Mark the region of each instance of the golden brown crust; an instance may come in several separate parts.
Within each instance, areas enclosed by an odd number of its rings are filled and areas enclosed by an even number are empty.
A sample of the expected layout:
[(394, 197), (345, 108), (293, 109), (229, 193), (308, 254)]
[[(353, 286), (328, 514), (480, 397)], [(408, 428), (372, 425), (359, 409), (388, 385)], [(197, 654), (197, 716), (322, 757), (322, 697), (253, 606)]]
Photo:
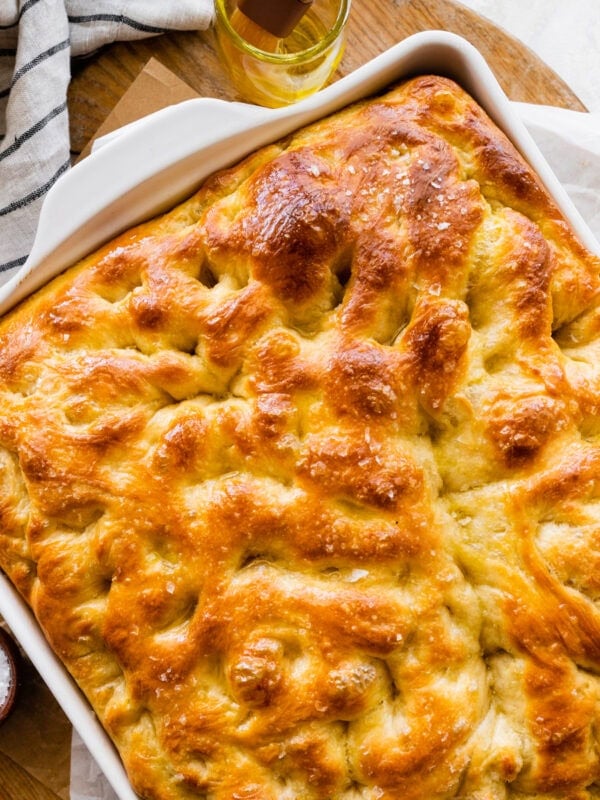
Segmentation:
[(473, 101), (449, 80), (425, 75), (326, 119), (220, 173), (175, 211), (123, 235), (37, 293), (0, 322), (0, 563), (32, 606), (52, 645), (84, 690), (119, 749), (137, 792), (151, 800), (445, 800), (581, 800), (600, 797), (600, 449), (600, 263), (578, 243), (531, 170)]

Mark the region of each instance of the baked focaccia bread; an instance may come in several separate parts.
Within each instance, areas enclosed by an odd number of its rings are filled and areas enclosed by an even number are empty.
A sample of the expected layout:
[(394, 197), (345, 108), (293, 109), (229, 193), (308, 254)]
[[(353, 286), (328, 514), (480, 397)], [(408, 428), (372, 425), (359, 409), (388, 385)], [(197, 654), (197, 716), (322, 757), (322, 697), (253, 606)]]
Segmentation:
[(136, 791), (148, 800), (581, 800), (600, 797), (600, 260), (582, 248), (531, 170), (471, 98), (449, 80), (423, 75), (319, 122), (219, 173), (177, 209), (121, 236), (50, 283), (2, 320), (0, 330), (0, 563), (34, 611), (52, 646), (83, 690), (119, 750)]

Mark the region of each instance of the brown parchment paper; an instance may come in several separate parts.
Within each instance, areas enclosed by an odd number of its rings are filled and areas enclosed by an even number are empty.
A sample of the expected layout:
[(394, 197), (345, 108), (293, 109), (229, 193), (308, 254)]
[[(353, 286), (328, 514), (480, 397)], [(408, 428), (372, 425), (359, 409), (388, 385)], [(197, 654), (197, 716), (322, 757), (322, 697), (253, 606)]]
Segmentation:
[(96, 139), (162, 108), (190, 99), (198, 97), (198, 93), (155, 58), (151, 58), (144, 67), (82, 151), (78, 160), (86, 157), (91, 151), (91, 147)]

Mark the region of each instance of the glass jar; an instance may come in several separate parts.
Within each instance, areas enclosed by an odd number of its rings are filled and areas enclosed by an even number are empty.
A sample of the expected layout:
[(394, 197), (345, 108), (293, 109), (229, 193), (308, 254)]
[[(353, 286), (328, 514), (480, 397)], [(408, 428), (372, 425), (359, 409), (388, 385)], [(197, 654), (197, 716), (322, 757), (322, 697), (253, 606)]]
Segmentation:
[(252, 42), (242, 37), (232, 22), (232, 17), (237, 8), (237, 0), (215, 0), (215, 31), (219, 55), (233, 85), (243, 100), (268, 107), (279, 107), (295, 102), (323, 87), (335, 71), (342, 57), (345, 41), (345, 28), (349, 13), (351, 0), (315, 0), (293, 30), (286, 38), (277, 40), (275, 52), (261, 48), (262, 42), (256, 40)]

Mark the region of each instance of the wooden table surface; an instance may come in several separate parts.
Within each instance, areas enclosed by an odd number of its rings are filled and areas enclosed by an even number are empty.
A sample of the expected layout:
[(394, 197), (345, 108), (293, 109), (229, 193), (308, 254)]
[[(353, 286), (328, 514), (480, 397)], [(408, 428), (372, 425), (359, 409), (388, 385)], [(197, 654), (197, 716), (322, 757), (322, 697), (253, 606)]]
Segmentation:
[[(565, 83), (530, 50), (503, 31), (454, 0), (353, 0), (348, 29), (346, 51), (336, 77), (341, 77), (407, 36), (423, 30), (442, 29), (460, 34), (472, 42), (487, 60), (510, 99), (585, 110), (583, 105)], [(203, 96), (236, 99), (217, 58), (212, 30), (202, 32), (176, 33), (139, 41), (111, 45), (89, 57), (77, 60), (72, 65), (72, 77), (68, 100), (70, 116), (71, 148), (75, 155), (80, 152), (150, 58), (156, 58)], [(58, 795), (47, 788), (4, 754), (0, 752), (0, 800), (59, 800)]]

